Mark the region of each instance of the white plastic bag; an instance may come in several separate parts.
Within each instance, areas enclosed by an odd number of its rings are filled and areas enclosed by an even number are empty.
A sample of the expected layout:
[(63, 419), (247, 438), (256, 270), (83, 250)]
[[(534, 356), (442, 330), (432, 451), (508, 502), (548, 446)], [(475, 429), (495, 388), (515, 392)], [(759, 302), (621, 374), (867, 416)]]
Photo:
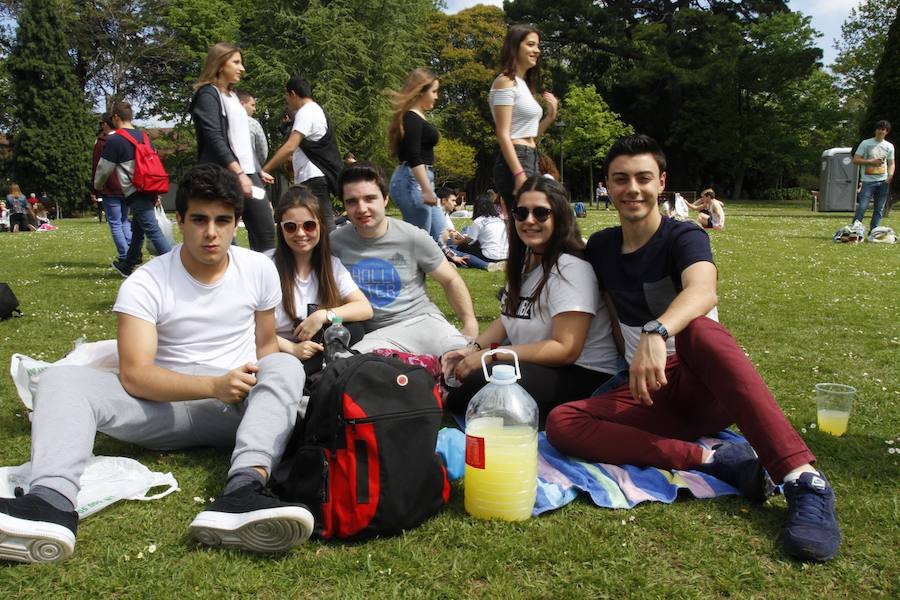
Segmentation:
[[(179, 490), (178, 483), (171, 473), (162, 473), (150, 471), (147, 467), (132, 459), (124, 457), (93, 456), (89, 459), (81, 478), (81, 488), (78, 494), (76, 510), (81, 520), (121, 500), (134, 500), (147, 501), (161, 498)], [(31, 476), (31, 463), (13, 467), (0, 467), (0, 497), (13, 498), (16, 487), (20, 487), (27, 493)], [(161, 487), (165, 488), (153, 495), (147, 495), (150, 490)]]
[(10, 372), (20, 399), (29, 410), (33, 410), (33, 396), (36, 390), (42, 372), (50, 367), (58, 365), (73, 365), (86, 366), (105, 371), (118, 372), (118, 357), (116, 340), (105, 340), (101, 341), (76, 344), (75, 348), (64, 358), (53, 363), (37, 360), (21, 354), (13, 354), (11, 359)]
[[(173, 246), (175, 242), (173, 230), (174, 224), (167, 217), (164, 210), (161, 206), (156, 206), (154, 210), (154, 214), (159, 228), (162, 234), (168, 242), (169, 246)], [(145, 231), (145, 248), (150, 255), (157, 256), (161, 254)]]

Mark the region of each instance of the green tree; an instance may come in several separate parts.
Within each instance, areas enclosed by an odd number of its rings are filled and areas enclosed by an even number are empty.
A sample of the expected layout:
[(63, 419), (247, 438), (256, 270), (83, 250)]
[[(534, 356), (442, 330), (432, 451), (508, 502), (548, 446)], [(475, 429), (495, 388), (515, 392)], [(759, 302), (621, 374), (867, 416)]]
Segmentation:
[(848, 111), (856, 116), (851, 134), (854, 135), (864, 117), (874, 82), (874, 71), (884, 51), (888, 28), (893, 17), (900, 4), (900, 0), (865, 0), (857, 7), (852, 9), (841, 27), (841, 38), (834, 41), (834, 48), (839, 52), (831, 69), (838, 76), (839, 85)]
[(443, 136), (435, 147), (435, 160), (434, 171), (436, 187), (448, 186), (463, 187), (476, 173), (475, 149), (457, 140)]
[(59, 0), (22, 0), (15, 43), (8, 62), (11, 90), (13, 120), (13, 172), (22, 189), (36, 192), (45, 191), (65, 208), (70, 209), (78, 205), (84, 196), (90, 176), (90, 156), (93, 139), (90, 114), (84, 96), (75, 76), (74, 66), (66, 33), (69, 29), (63, 2)]
[(371, 159), (386, 165), (390, 163), (387, 146), (387, 130), (390, 109), (384, 91), (399, 88), (409, 71), (426, 63), (425, 25), (436, 14), (434, 0), (310, 0), (306, 2), (286, 2), (282, 0), (261, 0), (253, 5), (253, 12), (241, 22), (241, 43), (248, 72), (244, 86), (256, 94), (262, 109), (261, 122), (270, 131), (275, 131), (283, 111), (284, 84), (290, 76), (300, 74), (311, 82), (314, 96), (330, 116), (343, 151), (351, 151), (359, 158)]
[[(864, 122), (860, 125), (860, 137), (865, 138), (871, 137), (874, 122), (881, 119), (885, 119), (891, 122), (893, 128), (889, 136), (896, 146), (900, 138), (897, 134), (897, 129), (900, 125), (900, 7), (898, 7), (889, 29), (883, 53), (874, 74), (875, 83)], [(897, 190), (899, 178), (895, 176), (893, 182), (893, 188)]]
[(588, 174), (586, 190), (589, 196), (594, 185), (594, 176), (593, 167), (601, 165), (608, 150), (619, 137), (633, 133), (633, 128), (621, 121), (618, 114), (612, 111), (593, 85), (581, 87), (573, 84), (563, 100), (558, 120), (566, 123), (563, 147), (567, 166), (587, 167)]

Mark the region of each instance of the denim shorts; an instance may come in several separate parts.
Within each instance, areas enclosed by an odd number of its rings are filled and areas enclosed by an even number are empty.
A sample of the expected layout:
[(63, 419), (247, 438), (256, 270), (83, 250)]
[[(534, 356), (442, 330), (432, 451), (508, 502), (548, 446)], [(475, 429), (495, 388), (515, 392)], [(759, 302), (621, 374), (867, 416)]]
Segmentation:
[[(514, 178), (502, 154), (499, 150), (496, 154), (493, 171), (494, 186), (495, 191), (502, 196), (508, 206), (511, 204), (513, 197), (513, 191), (515, 184)], [(539, 174), (538, 163), (538, 153), (535, 147), (515, 144), (514, 147), (517, 157), (523, 169), (528, 177)]]

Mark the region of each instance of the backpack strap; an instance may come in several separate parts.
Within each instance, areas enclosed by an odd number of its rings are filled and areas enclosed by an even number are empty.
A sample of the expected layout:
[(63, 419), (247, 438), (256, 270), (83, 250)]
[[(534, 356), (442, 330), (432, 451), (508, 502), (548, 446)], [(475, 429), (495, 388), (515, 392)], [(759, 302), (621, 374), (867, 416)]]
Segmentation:
[(141, 145), (145, 145), (149, 144), (149, 139), (145, 132), (141, 132), (144, 142), (138, 142), (132, 135), (128, 133), (125, 129), (120, 128), (116, 130), (116, 134), (121, 136), (135, 146)]

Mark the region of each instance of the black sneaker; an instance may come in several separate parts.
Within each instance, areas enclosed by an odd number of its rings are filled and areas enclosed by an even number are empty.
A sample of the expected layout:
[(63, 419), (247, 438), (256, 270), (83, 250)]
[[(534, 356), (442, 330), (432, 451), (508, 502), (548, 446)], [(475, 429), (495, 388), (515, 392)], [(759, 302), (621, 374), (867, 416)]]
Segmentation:
[(835, 494), (825, 477), (818, 473), (802, 473), (798, 480), (783, 485), (783, 492), (788, 504), (788, 517), (783, 529), (783, 544), (785, 552), (789, 555), (802, 560), (822, 562), (829, 560), (835, 556), (840, 545), (841, 538), (835, 510)]
[(124, 261), (116, 260), (111, 261), (112, 266), (115, 271), (124, 278), (126, 278), (132, 273), (133, 269), (126, 267)]
[(700, 466), (698, 470), (708, 473), (736, 488), (744, 496), (755, 502), (764, 502), (774, 489), (774, 485), (761, 465), (755, 452), (749, 444), (738, 444), (726, 442), (715, 447), (712, 463)]
[(196, 516), (188, 528), (195, 539), (206, 545), (238, 548), (253, 552), (266, 553), (285, 552), (308, 539), (313, 531), (314, 521), (313, 515), (305, 505), (282, 502), (259, 482), (254, 482), (227, 494), (223, 494), (205, 510)]
[(78, 516), (76, 512), (67, 512), (59, 510), (40, 498), (29, 494), (16, 498), (0, 498), (0, 560), (34, 563), (51, 562), (64, 560), (74, 553)]

